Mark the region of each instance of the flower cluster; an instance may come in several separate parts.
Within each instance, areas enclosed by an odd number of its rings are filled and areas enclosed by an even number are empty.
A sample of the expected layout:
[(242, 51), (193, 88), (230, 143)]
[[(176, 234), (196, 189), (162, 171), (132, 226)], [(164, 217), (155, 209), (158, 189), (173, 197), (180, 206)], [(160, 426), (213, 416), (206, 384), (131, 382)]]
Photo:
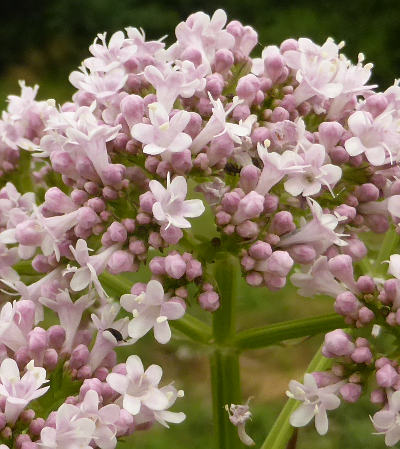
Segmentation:
[[(331, 38), (320, 46), (305, 38), (265, 47), (258, 59), (249, 56), (258, 42), (257, 32), (237, 21), (227, 22), (225, 11), (217, 10), (212, 17), (198, 11), (176, 27), (176, 42), (167, 48), (163, 40), (147, 41), (143, 32), (131, 27), (108, 36), (100, 33), (88, 50), (92, 53), (68, 79), (77, 90), (71, 101), (59, 106), (53, 101), (35, 101), (37, 90), (21, 83), (22, 95), (9, 97), (9, 105), (0, 122), (0, 269), (2, 308), (0, 315), (0, 436), (20, 449), (94, 447), (114, 449), (118, 438), (158, 423), (183, 422), (185, 414), (168, 411), (182, 393), (171, 384), (159, 388), (162, 370), (154, 364), (145, 371), (139, 357), (131, 355), (124, 363), (117, 363), (116, 348), (133, 344), (153, 329), (155, 340), (165, 345), (171, 338), (170, 321), (181, 319), (197, 302), (204, 311), (213, 312), (220, 307), (221, 295), (214, 273), (215, 257), (230, 253), (240, 260), (242, 276), (250, 286), (279, 290), (290, 280), (304, 296), (325, 295), (335, 297), (335, 310), (353, 331), (334, 330), (326, 335), (323, 355), (335, 360), (330, 370), (305, 375), (304, 385), (292, 380), (288, 396), (304, 402), (290, 418), (294, 426), (304, 426), (314, 417), (320, 435), (328, 430), (327, 411), (337, 408), (341, 399), (355, 403), (372, 377), (377, 385), (370, 399), (383, 408), (372, 417), (377, 431), (384, 433), (387, 446), (400, 441), (400, 366), (389, 350), (383, 355), (380, 339), (389, 334), (399, 339), (400, 312), (400, 255), (391, 254), (388, 273), (370, 263), (374, 257), (380, 262), (375, 246), (367, 247), (366, 233), (382, 234), (400, 224), (400, 129), (400, 88), (396, 83), (381, 94), (368, 82), (372, 67), (361, 54), (354, 65)], [(243, 425), (250, 416), (248, 409), (231, 408), (231, 420), (247, 439)], [(24, 189), (19, 170), (26, 166), (35, 179), (34, 193)], [(130, 285), (119, 298), (106, 281), (112, 276)], [(58, 382), (66, 382), (69, 395), (56, 410)], [(58, 324), (46, 326), (49, 313)], [(139, 269), (148, 282), (137, 282)]]

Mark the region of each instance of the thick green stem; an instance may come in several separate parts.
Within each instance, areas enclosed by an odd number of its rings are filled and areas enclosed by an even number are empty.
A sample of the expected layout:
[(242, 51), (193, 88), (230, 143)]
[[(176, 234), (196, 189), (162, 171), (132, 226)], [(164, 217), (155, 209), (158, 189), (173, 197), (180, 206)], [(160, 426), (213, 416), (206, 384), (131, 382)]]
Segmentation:
[[(210, 326), (187, 313), (181, 319), (174, 321), (170, 321), (169, 324), (186, 336), (197, 342), (206, 343), (210, 342), (212, 336)], [(116, 296), (118, 297), (130, 291), (132, 284), (128, 279), (113, 275), (107, 272), (103, 272), (99, 278), (106, 291), (112, 296)]]
[(215, 268), (215, 277), (220, 297), (220, 308), (213, 315), (213, 335), (215, 347), (210, 357), (212, 392), (215, 441), (216, 449), (233, 449), (239, 446), (240, 442), (237, 434), (237, 430), (230, 421), (225, 406), (233, 403), (238, 405), (241, 401), (240, 388), (240, 371), (238, 355), (237, 351), (226, 348), (225, 343), (230, 343), (235, 333), (236, 288), (239, 277), (237, 262), (233, 256), (226, 254), (224, 258), (217, 260)]
[(255, 349), (264, 347), (287, 340), (301, 337), (312, 336), (324, 332), (330, 331), (345, 326), (343, 318), (335, 313), (321, 316), (298, 320), (293, 320), (269, 325), (262, 328), (252, 329), (246, 330), (241, 332), (234, 338), (233, 345), (242, 350), (247, 349)]
[[(290, 416), (300, 403), (293, 399), (289, 399), (284, 406), (260, 449), (285, 449), (289, 440), (293, 433), (294, 429), (289, 422)], [(322, 371), (327, 369), (330, 365), (331, 361), (323, 356), (320, 348), (310, 363), (307, 369), (307, 372)]]

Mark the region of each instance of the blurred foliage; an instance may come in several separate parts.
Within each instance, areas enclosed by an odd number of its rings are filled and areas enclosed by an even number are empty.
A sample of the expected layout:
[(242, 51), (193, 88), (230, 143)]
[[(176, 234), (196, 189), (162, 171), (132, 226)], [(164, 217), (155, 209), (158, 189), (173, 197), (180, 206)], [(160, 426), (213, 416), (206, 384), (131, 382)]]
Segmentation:
[(2, 1), (0, 36), (2, 47), (0, 54), (0, 77), (4, 80), (0, 95), (1, 99), (9, 89), (16, 90), (15, 79), (24, 78), (30, 83), (41, 82), (41, 97), (60, 95), (57, 100), (62, 101), (69, 97), (73, 89), (65, 82), (68, 73), (78, 66), (88, 53), (88, 46), (99, 32), (106, 31), (110, 33), (127, 26), (143, 27), (148, 37), (157, 39), (168, 34), (167, 42), (172, 42), (175, 25), (193, 12), (199, 10), (211, 13), (218, 7), (225, 8), (230, 20), (237, 19), (254, 27), (258, 31), (261, 43), (256, 50), (259, 54), (264, 45), (280, 43), (284, 38), (307, 36), (322, 44), (329, 35), (337, 41), (346, 40), (345, 53), (355, 61), (359, 51), (364, 52), (367, 60), (375, 64), (373, 81), (385, 89), (400, 72), (400, 47), (398, 43), (400, 2), (396, 0), (299, 0), (295, 2), (288, 0), (227, 0), (223, 1), (201, 0), (152, 0), (144, 2), (137, 0), (39, 0), (17, 0), (11, 4)]

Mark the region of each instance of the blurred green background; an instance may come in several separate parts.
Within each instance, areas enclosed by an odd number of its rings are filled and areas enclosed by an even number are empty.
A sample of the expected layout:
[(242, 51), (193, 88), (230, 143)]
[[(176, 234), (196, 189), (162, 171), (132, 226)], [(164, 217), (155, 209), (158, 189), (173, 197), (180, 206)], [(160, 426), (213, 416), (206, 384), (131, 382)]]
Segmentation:
[[(0, 105), (4, 107), (6, 95), (20, 91), (16, 81), (24, 78), (28, 84), (40, 84), (39, 99), (54, 98), (60, 103), (70, 98), (73, 91), (67, 80), (69, 74), (88, 54), (87, 48), (98, 32), (112, 32), (127, 26), (143, 27), (149, 39), (169, 35), (166, 42), (172, 42), (176, 24), (191, 13), (200, 10), (211, 13), (218, 7), (225, 8), (230, 19), (237, 19), (256, 28), (260, 42), (254, 53), (260, 53), (264, 45), (279, 44), (284, 38), (307, 36), (321, 44), (329, 36), (346, 42), (345, 53), (355, 62), (360, 51), (375, 65), (373, 80), (382, 89), (387, 88), (400, 73), (400, 2), (396, 0), (269, 0), (232, 0), (228, 1), (194, 0), (146, 0), (16, 0), (11, 3), (3, 1), (0, 10)], [(184, 410), (188, 416), (186, 422), (169, 430), (155, 427), (151, 432), (136, 433), (131, 441), (119, 444), (121, 448), (137, 447), (143, 449), (202, 449), (210, 446), (212, 427), (207, 354), (195, 348), (188, 341), (178, 339), (165, 347), (156, 344), (151, 337), (133, 348), (147, 364), (156, 363), (164, 367), (164, 381), (176, 380), (176, 387), (185, 389), (186, 397), (178, 402), (175, 410)], [(241, 359), (241, 371), (243, 382), (243, 398), (254, 397), (251, 403), (254, 419), (247, 428), (259, 447), (285, 400), (284, 393), (291, 378), (300, 378), (322, 338), (315, 337), (306, 341), (245, 353)], [(385, 447), (382, 437), (371, 435), (373, 430), (367, 415), (375, 411), (366, 399), (355, 405), (345, 405), (331, 414), (329, 436), (322, 438), (318, 436), (312, 426), (299, 432), (298, 449), (361, 448), (376, 449)], [(264, 289), (250, 289), (242, 285), (240, 294), (241, 328), (314, 315), (332, 311), (332, 301), (328, 300), (299, 298), (291, 289), (272, 294)]]

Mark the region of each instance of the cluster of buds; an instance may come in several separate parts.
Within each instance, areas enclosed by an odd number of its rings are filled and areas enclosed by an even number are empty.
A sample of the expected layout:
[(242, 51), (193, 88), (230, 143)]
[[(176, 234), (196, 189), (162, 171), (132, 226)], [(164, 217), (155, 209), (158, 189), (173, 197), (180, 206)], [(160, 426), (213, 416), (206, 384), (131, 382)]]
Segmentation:
[[(154, 364), (145, 371), (137, 355), (118, 365), (115, 348), (133, 344), (152, 329), (156, 340), (165, 345), (171, 338), (170, 320), (179, 320), (196, 301), (207, 313), (218, 310), (222, 298), (213, 271), (216, 255), (231, 254), (241, 261), (242, 274), (249, 286), (279, 290), (290, 280), (306, 296), (323, 294), (335, 297), (335, 309), (353, 329), (351, 335), (339, 330), (326, 336), (324, 355), (337, 360), (331, 371), (306, 375), (304, 385), (293, 381), (288, 395), (305, 402), (292, 416), (292, 425), (303, 426), (316, 416), (317, 429), (322, 435), (328, 428), (326, 411), (339, 407), (339, 395), (352, 403), (358, 399), (368, 378), (376, 372), (377, 387), (372, 402), (384, 404), (372, 421), (389, 446), (400, 440), (398, 363), (375, 348), (383, 333), (398, 336), (400, 297), (400, 255), (391, 255), (388, 275), (372, 271), (370, 260), (376, 256), (376, 246), (366, 247), (365, 232), (383, 233), (400, 223), (400, 131), (400, 88), (396, 83), (381, 94), (368, 85), (372, 64), (365, 64), (361, 53), (355, 65), (341, 53), (343, 46), (330, 39), (320, 46), (305, 38), (265, 47), (260, 58), (249, 56), (258, 42), (257, 32), (237, 21), (227, 22), (225, 11), (217, 10), (212, 17), (198, 11), (176, 27), (176, 42), (167, 48), (163, 40), (146, 41), (144, 33), (131, 26), (108, 37), (100, 33), (88, 50), (92, 53), (68, 79), (77, 90), (71, 101), (57, 107), (55, 101), (35, 101), (37, 90), (21, 84), (21, 96), (11, 96), (0, 121), (0, 256), (1, 297), (5, 302), (0, 315), (0, 366), (0, 422), (2, 438), (19, 449), (83, 447), (114, 448), (118, 438), (155, 423), (182, 422), (185, 415), (168, 411), (182, 393), (170, 385), (159, 388), (162, 370)], [(70, 395), (56, 411), (46, 403), (60, 377), (71, 381)], [(131, 287), (119, 298), (110, 298), (105, 278), (122, 274)], [(10, 411), (10, 376), (24, 385), (19, 409)], [(231, 421), (243, 429), (248, 416), (237, 418), (237, 409), (232, 409)], [(32, 381), (32, 371), (43, 385), (50, 379), (50, 389)], [(46, 328), (49, 313), (58, 323)], [(151, 281), (137, 282), (140, 272)], [(25, 183), (32, 172), (35, 185)]]

